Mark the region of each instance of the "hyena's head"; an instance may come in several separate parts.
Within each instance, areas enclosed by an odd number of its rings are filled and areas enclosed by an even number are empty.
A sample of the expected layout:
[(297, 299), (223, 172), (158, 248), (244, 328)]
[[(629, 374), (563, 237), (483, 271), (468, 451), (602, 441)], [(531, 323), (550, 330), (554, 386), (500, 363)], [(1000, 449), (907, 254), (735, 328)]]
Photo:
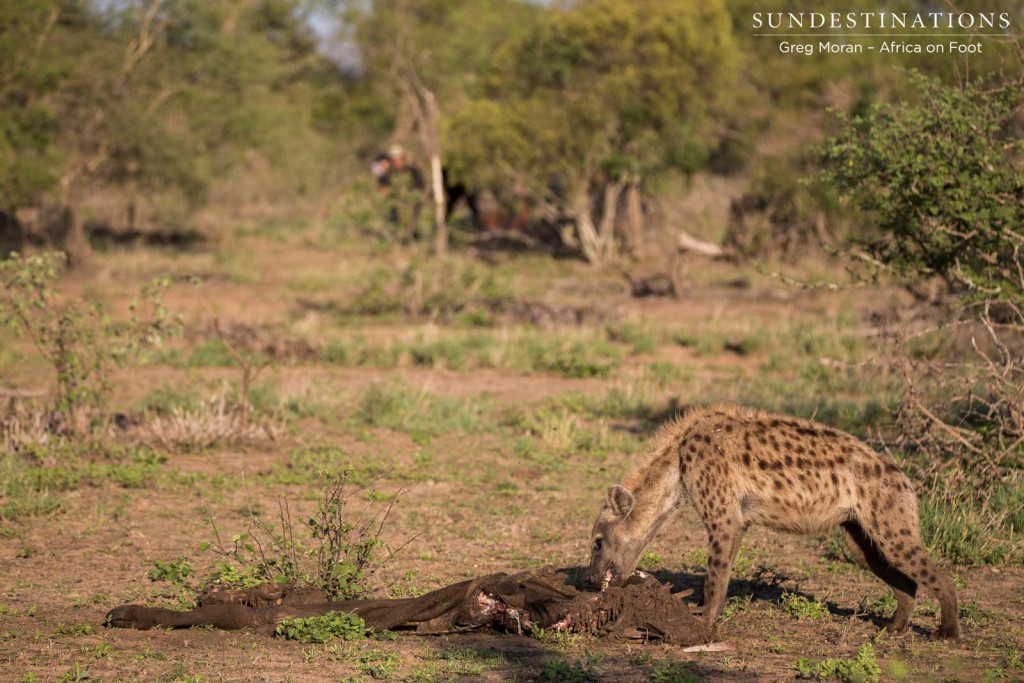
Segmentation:
[(635, 570), (645, 543), (645, 538), (632, 514), (635, 501), (633, 494), (624, 487), (617, 485), (608, 489), (607, 500), (599, 513), (592, 532), (591, 560), (586, 575), (587, 582), (598, 587), (605, 582), (613, 586), (621, 585)]

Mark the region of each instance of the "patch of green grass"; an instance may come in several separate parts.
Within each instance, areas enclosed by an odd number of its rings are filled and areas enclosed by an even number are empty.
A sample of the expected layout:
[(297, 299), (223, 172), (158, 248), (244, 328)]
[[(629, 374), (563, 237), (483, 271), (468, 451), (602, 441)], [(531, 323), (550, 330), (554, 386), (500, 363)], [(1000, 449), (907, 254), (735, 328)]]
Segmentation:
[(959, 617), (967, 628), (977, 628), (982, 626), (992, 618), (992, 614), (981, 606), (977, 598), (974, 598), (969, 601), (961, 602), (959, 609)]
[(351, 612), (332, 612), (320, 616), (302, 617), (288, 617), (281, 620), (275, 630), (275, 635), (288, 640), (296, 640), (302, 643), (324, 643), (334, 639), (349, 640), (356, 640), (365, 637), (366, 625), (362, 618)]
[(664, 561), (661, 556), (653, 552), (647, 551), (643, 555), (638, 565), (642, 569), (651, 572), (664, 566)]
[(562, 659), (548, 659), (540, 672), (540, 679), (548, 681), (553, 681), (561, 683), (584, 683), (600, 680), (601, 672), (599, 665), (602, 658), (600, 655), (592, 655), (589, 651), (585, 651), (583, 660), (578, 659), (572, 662)]
[[(76, 489), (84, 485), (98, 485), (107, 482), (126, 488), (144, 488), (150, 485), (166, 457), (145, 446), (105, 446), (88, 443), (74, 443), (55, 439), (52, 445), (40, 446), (30, 454), (5, 453), (0, 456), (0, 517), (11, 520), (24, 517), (47, 515), (59, 510), (61, 506), (60, 493)], [(103, 458), (98, 462), (92, 461), (96, 457)]]
[(87, 622), (77, 622), (75, 623), (64, 623), (58, 624), (54, 631), (55, 635), (68, 635), (79, 636), (90, 635), (94, 632), (91, 624)]
[(414, 389), (400, 382), (380, 382), (372, 385), (363, 393), (354, 417), (357, 423), (367, 426), (388, 428), (396, 431), (432, 437), (444, 434), (457, 433), (468, 434), (482, 429), (482, 417), (486, 410), (486, 404), (480, 400), (465, 401), (439, 396), (420, 389)]
[(514, 293), (503, 277), (493, 269), (482, 269), (478, 263), (454, 256), (445, 260), (413, 260), (404, 267), (389, 266), (376, 268), (362, 275), (359, 289), (344, 310), (348, 315), (386, 317), (398, 315), (423, 316), (433, 319), (452, 320), (473, 311), (488, 311), (497, 308), (504, 302), (513, 298)]
[[(974, 565), (1017, 563), (1024, 561), (1024, 487), (1010, 480), (991, 483), (981, 482), (978, 477), (954, 464), (925, 476), (924, 485), (920, 487), (919, 504), (922, 537), (929, 551), (957, 564)], [(919, 465), (911, 461), (911, 470)]]
[(456, 337), (451, 335), (431, 342), (421, 341), (409, 345), (408, 352), (414, 364), (430, 368), (443, 367), (453, 370), (462, 370), (481, 367), (495, 367), (499, 361), (494, 357), (499, 343), (493, 336), (485, 334), (470, 334)]
[(3, 498), (0, 502), (0, 518), (13, 520), (25, 517), (40, 516), (54, 513), (62, 507), (61, 498), (55, 494), (59, 489), (50, 488), (47, 483), (50, 478), (39, 469), (15, 462), (14, 456), (8, 456), (0, 460), (0, 488), (3, 492)]
[(800, 658), (793, 665), (797, 678), (806, 679), (816, 679), (821, 681), (836, 680), (848, 683), (876, 683), (880, 680), (881, 669), (876, 659), (874, 649), (870, 643), (865, 643), (860, 649), (856, 658), (848, 659), (830, 658), (820, 661), (816, 661), (806, 658)]
[(864, 613), (873, 615), (886, 620), (890, 619), (894, 616), (897, 606), (897, 601), (894, 594), (890, 592), (886, 592), (881, 596), (876, 598), (870, 599), (865, 598), (861, 603), (861, 609)]
[(429, 683), (449, 681), (456, 677), (471, 676), (481, 676), (490, 671), (501, 669), (507, 672), (510, 664), (501, 652), (490, 652), (482, 653), (468, 647), (457, 647), (439, 651), (434, 655), (435, 659), (418, 665), (403, 676), (402, 680), (408, 683)]
[(372, 649), (363, 652), (356, 658), (358, 671), (363, 674), (375, 680), (387, 680), (391, 678), (397, 667), (401, 664), (402, 660), (399, 654), (376, 649)]
[(780, 603), (784, 610), (792, 617), (798, 619), (819, 620), (828, 617), (829, 613), (828, 607), (824, 603), (820, 602), (816, 599), (810, 599), (804, 596), (792, 593), (787, 593), (782, 595)]
[[(85, 667), (76, 661), (72, 665), (68, 670), (56, 679), (57, 683), (75, 683), (94, 680), (91, 675)], [(35, 680), (34, 676), (27, 680)]]
[(700, 334), (692, 333), (687, 331), (677, 333), (673, 336), (673, 340), (681, 346), (692, 349), (699, 356), (708, 356), (721, 354), (724, 350), (727, 341), (724, 334), (717, 332), (705, 332)]
[(622, 322), (608, 325), (605, 330), (607, 337), (610, 341), (627, 344), (632, 347), (631, 351), (632, 355), (653, 354), (657, 348), (657, 337), (655, 333), (634, 322)]
[(684, 558), (684, 567), (689, 571), (702, 571), (707, 569), (709, 558), (708, 552), (706, 548), (701, 547), (692, 550), (687, 553)]
[(237, 365), (237, 361), (220, 339), (208, 339), (200, 342), (194, 346), (188, 356), (184, 360), (184, 366), (197, 368), (204, 367), (233, 367)]
[(721, 619), (724, 623), (733, 617), (746, 611), (750, 605), (754, 595), (750, 594), (744, 595), (735, 595), (728, 598), (721, 614)]
[(647, 679), (649, 683), (699, 683), (705, 679), (700, 676), (695, 665), (691, 662), (678, 662), (667, 658), (653, 665)]

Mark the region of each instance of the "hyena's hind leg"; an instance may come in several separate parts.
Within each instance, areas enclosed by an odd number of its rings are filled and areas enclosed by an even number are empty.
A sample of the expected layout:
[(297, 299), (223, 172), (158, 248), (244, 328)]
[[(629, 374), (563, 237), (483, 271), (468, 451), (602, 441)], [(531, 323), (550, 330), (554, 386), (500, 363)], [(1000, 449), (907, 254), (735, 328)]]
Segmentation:
[(891, 522), (887, 525), (873, 509), (866, 516), (858, 514), (858, 520), (864, 532), (893, 567), (920, 585), (924, 585), (935, 594), (940, 604), (941, 612), (940, 625), (934, 636), (941, 638), (958, 638), (960, 634), (957, 594), (951, 575), (932, 560), (925, 549), (920, 536), (916, 499), (912, 495), (891, 501), (891, 505), (886, 506), (886, 518)]
[(892, 589), (897, 599), (897, 607), (891, 622), (886, 626), (887, 630), (898, 633), (903, 631), (908, 627), (910, 617), (914, 609), (917, 589), (917, 582), (899, 570), (890, 563), (875, 545), (858, 522), (853, 519), (841, 524), (843, 536), (847, 549), (860, 565), (872, 572)]

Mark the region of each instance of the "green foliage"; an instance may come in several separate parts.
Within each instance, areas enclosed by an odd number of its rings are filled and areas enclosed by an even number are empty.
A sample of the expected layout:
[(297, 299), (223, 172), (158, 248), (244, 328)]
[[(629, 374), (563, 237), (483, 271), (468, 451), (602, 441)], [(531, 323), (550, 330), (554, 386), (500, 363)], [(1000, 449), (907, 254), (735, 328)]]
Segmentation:
[(41, 192), (52, 187), (58, 178), (56, 171), (59, 155), (54, 144), (58, 121), (47, 98), (67, 76), (72, 63), (71, 55), (60, 55), (38, 49), (38, 41), (28, 40), (24, 36), (45, 36), (58, 3), (44, 0), (15, 0), (5, 4), (4, 19), (0, 24), (0, 63), (5, 64), (4, 77), (0, 82), (0, 211), (8, 211), (32, 203)]
[(1019, 134), (1012, 132), (1012, 119), (1022, 103), (1019, 84), (998, 87), (976, 83), (951, 88), (919, 74), (910, 75), (920, 95), (917, 103), (898, 106), (874, 106), (864, 113), (843, 118), (844, 133), (830, 140), (823, 151), (830, 168), (825, 176), (875, 219), (881, 234), (864, 242), (874, 257), (903, 275), (918, 277), (936, 274), (963, 285), (974, 297), (1020, 300), (1024, 294), (1020, 250), (1023, 241), (1018, 228), (1024, 221), (1024, 206), (1018, 199), (1024, 191), (1024, 180), (1011, 157), (1024, 149)]
[(865, 643), (859, 650), (857, 657), (852, 659), (829, 658), (818, 662), (805, 658), (800, 658), (793, 666), (798, 678), (806, 679), (829, 680), (836, 680), (848, 683), (876, 683), (880, 680), (881, 669), (875, 657), (874, 647), (869, 643)]
[(365, 637), (366, 627), (363, 619), (356, 614), (347, 612), (337, 612), (331, 611), (321, 616), (301, 617), (289, 617), (281, 620), (275, 630), (275, 635), (288, 640), (295, 640), (301, 643), (325, 643), (335, 639), (348, 640), (356, 640)]
[(318, 504), (316, 511), (307, 522), (314, 543), (318, 582), (318, 586), (335, 599), (351, 599), (363, 597), (367, 590), (365, 580), (368, 572), (378, 565), (378, 554), (385, 545), (379, 535), (393, 502), (389, 502), (376, 514), (370, 514), (371, 505), (366, 506), (362, 514), (355, 518), (347, 509), (350, 503), (350, 492), (345, 489), (350, 475), (346, 473), (330, 482)]
[(130, 303), (128, 320), (114, 320), (100, 301), (87, 305), (60, 295), (56, 288), (65, 256), (58, 251), (25, 258), (16, 253), (0, 264), (0, 314), (22, 334), (31, 339), (39, 352), (55, 373), (57, 392), (54, 402), (54, 412), (68, 432), (82, 434), (104, 426), (108, 419), (108, 402), (113, 389), (110, 377), (113, 370), (130, 362), (143, 349), (159, 345), (165, 335), (178, 332), (179, 324), (163, 303), (163, 295), (170, 282), (166, 280), (156, 280), (142, 288), (138, 297)]
[[(539, 11), (525, 31), (508, 39), (497, 51), (485, 82), (484, 96), (474, 99), (451, 118), (446, 135), (454, 173), (475, 183), (492, 182), (503, 177), (506, 184), (528, 185), (537, 196), (548, 196), (575, 224), (575, 237), (563, 234), (564, 242), (581, 250), (587, 261), (601, 260), (615, 251), (613, 219), (624, 186), (638, 190), (644, 182), (672, 168), (690, 173), (705, 165), (716, 136), (711, 120), (731, 82), (736, 61), (729, 17), (721, 2), (690, 3), (682, 0), (599, 0)], [(551, 178), (558, 178), (564, 192), (549, 193)], [(601, 210), (594, 206), (593, 196), (605, 195)]]
[(828, 606), (815, 599), (810, 599), (804, 596), (792, 593), (786, 593), (781, 598), (780, 602), (786, 612), (794, 618), (799, 619), (820, 620), (828, 617), (829, 613)]
[[(241, 566), (229, 561), (219, 563), (216, 570), (208, 577), (208, 581), (227, 588), (247, 589), (257, 587), (272, 579), (265, 565), (261, 564), (249, 564)], [(240, 542), (246, 542), (248, 538), (240, 538)], [(201, 549), (207, 549), (205, 543)], [(256, 547), (250, 546), (254, 552)]]
[(158, 560), (154, 562), (154, 567), (149, 571), (148, 575), (151, 581), (166, 581), (177, 584), (184, 584), (187, 578), (191, 575), (192, 571), (191, 565), (183, 558), (170, 561), (164, 561)]
[(702, 144), (699, 126), (727, 85), (735, 57), (728, 17), (720, 3), (600, 1), (576, 4), (567, 11), (554, 9), (538, 16), (524, 36), (510, 40), (495, 57), (494, 91), (514, 97), (505, 115), (533, 144), (514, 149), (499, 148), (498, 152), (523, 159), (530, 148), (546, 154), (523, 169), (535, 173), (563, 173), (567, 179), (607, 172), (616, 177), (632, 171), (644, 175), (671, 165), (693, 170), (691, 149)]
[[(246, 531), (232, 535), (229, 543), (224, 542), (215, 523), (210, 519), (214, 539), (201, 545), (201, 549), (225, 558), (206, 582), (232, 588), (251, 588), (270, 582), (315, 586), (335, 599), (352, 599), (364, 597), (367, 591), (366, 578), (386, 560), (382, 556), (387, 549), (381, 536), (386, 520), (399, 495), (382, 497), (374, 487), (384, 476), (378, 473), (354, 488), (349, 486), (352, 473), (348, 471), (328, 478), (315, 511), (299, 526), (292, 523), (288, 502), (279, 500), (280, 528), (251, 514)], [(354, 494), (365, 494), (366, 500), (356, 513), (351, 508)]]

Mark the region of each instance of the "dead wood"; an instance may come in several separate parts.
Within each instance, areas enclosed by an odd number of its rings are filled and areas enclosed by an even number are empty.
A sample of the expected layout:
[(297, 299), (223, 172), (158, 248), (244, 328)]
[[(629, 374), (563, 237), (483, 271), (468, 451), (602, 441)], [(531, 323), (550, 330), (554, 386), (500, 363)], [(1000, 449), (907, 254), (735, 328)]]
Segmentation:
[(697, 239), (680, 229), (677, 242), (677, 249), (681, 252), (690, 252), (714, 258), (724, 258), (729, 256), (728, 252), (719, 245)]

